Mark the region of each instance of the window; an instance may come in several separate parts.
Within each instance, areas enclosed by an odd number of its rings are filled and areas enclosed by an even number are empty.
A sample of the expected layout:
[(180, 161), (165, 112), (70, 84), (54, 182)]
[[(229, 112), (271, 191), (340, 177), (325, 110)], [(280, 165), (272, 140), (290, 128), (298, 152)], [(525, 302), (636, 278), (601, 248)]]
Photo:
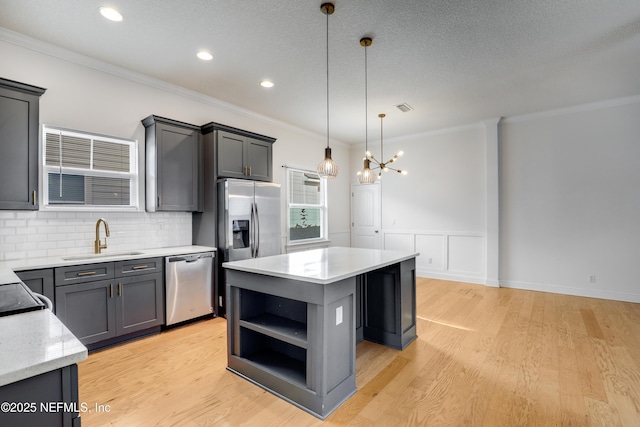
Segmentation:
[(287, 194), (288, 210), (287, 214), (288, 232), (288, 239), (290, 244), (301, 243), (327, 239), (326, 230), (327, 219), (326, 210), (326, 194), (325, 183), (316, 172), (306, 171), (287, 168)]
[(45, 207), (64, 206), (83, 207), (138, 208), (137, 190), (138, 186), (137, 141), (116, 138), (44, 126), (43, 131), (43, 203)]

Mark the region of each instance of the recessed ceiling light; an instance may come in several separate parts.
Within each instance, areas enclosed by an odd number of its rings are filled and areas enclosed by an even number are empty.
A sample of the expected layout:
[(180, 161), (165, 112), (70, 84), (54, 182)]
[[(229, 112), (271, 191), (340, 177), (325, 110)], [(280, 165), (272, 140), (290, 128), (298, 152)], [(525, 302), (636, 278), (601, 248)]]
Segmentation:
[(274, 83), (268, 80), (263, 80), (260, 84), (261, 86), (266, 88), (270, 88), (274, 86)]
[(206, 51), (200, 51), (197, 53), (197, 57), (202, 60), (207, 61), (211, 60), (213, 59), (213, 55), (210, 53)]
[(100, 12), (103, 17), (112, 21), (119, 22), (123, 20), (123, 18), (121, 14), (116, 10), (112, 8), (108, 7), (100, 7)]

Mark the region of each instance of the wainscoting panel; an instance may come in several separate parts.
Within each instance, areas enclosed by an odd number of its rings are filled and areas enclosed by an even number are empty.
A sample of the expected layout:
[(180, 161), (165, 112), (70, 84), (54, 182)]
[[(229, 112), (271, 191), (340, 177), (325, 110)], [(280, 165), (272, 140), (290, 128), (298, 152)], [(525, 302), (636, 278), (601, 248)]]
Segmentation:
[(484, 236), (479, 236), (450, 235), (448, 238), (449, 242), (448, 246), (449, 260), (448, 270), (452, 272), (468, 275), (480, 276), (484, 274)]
[(383, 249), (391, 250), (414, 251), (420, 254), (416, 259), (416, 274), (421, 277), (433, 278), (481, 284), (486, 284), (485, 261), (485, 236), (479, 233), (469, 232), (439, 232), (431, 231), (383, 230)]
[(416, 260), (416, 268), (419, 270), (433, 270), (443, 272), (446, 268), (446, 236), (440, 235), (416, 234), (415, 237), (415, 251), (420, 253), (420, 255)]
[(409, 233), (385, 233), (383, 241), (384, 249), (388, 250), (407, 251), (414, 251), (413, 234)]

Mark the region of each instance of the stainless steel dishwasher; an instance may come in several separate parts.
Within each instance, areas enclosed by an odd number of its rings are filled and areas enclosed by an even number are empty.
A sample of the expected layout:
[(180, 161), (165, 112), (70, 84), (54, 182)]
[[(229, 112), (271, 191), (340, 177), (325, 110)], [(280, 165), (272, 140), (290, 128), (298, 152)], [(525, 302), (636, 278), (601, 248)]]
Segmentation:
[(166, 257), (165, 262), (166, 312), (166, 324), (170, 325), (214, 313), (213, 298), (213, 261), (216, 253), (210, 252), (204, 253), (189, 254)]

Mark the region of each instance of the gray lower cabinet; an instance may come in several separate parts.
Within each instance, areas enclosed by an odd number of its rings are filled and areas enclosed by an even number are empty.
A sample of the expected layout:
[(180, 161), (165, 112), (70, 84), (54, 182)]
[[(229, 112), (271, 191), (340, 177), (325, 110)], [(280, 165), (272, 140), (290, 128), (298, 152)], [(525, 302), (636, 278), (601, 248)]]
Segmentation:
[(159, 273), (119, 278), (117, 279), (116, 318), (116, 332), (118, 336), (144, 330), (164, 324), (164, 288), (163, 275)]
[(15, 210), (38, 210), (38, 137), (39, 115), (39, 97), (44, 93), (45, 89), (9, 80), (0, 78), (0, 184), (0, 209)]
[(91, 350), (141, 335), (159, 331), (165, 319), (164, 306), (164, 282), (162, 258), (147, 259), (55, 268), (56, 284), (55, 288), (56, 314), (77, 338)]
[(114, 279), (60, 286), (56, 286), (56, 315), (67, 327), (85, 346), (99, 342), (116, 336), (116, 323), (114, 289)]
[(78, 398), (78, 366), (74, 364), (0, 387), (0, 402), (8, 402), (16, 405), (14, 412), (10, 406), (0, 413), (0, 426), (36, 426), (59, 427), (80, 427), (81, 421), (79, 412), (84, 409)]
[[(275, 139), (270, 137), (215, 123), (210, 123), (201, 127), (207, 144), (213, 142), (215, 149), (214, 159), (206, 159), (207, 164), (214, 163), (217, 177), (222, 178), (239, 178), (270, 182), (273, 181), (273, 162), (272, 147)], [(207, 137), (211, 133), (213, 138)]]
[[(55, 301), (54, 284), (54, 276), (53, 269), (41, 269), (37, 270), (19, 271), (15, 273), (32, 291), (45, 296), (53, 302)], [(55, 305), (54, 307), (54, 314), (55, 312)]]
[(152, 115), (141, 121), (145, 127), (146, 157), (146, 209), (151, 212), (160, 211), (182, 211), (193, 212), (201, 210), (203, 191), (202, 185), (203, 137), (198, 126)]

